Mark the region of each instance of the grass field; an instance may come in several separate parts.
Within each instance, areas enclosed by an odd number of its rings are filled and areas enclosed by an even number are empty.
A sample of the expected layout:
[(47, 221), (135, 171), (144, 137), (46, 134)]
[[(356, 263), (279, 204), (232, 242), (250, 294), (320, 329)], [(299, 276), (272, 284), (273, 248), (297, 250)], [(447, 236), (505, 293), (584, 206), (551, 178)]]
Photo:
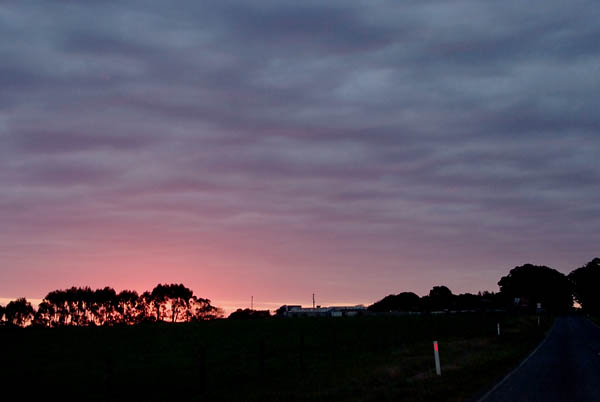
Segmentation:
[[(469, 399), (482, 392), (522, 359), (541, 339), (551, 320), (546, 317), (539, 328), (535, 317), (471, 313), (460, 315), (251, 320), (247, 321), (223, 320), (184, 324), (123, 327), (75, 328), (44, 329), (40, 328), (0, 328), (0, 337), (3, 349), (0, 375), (3, 391), (18, 386), (23, 394), (41, 397), (56, 396), (84, 401), (117, 400), (303, 401), (455, 401)], [(442, 377), (435, 376), (432, 340), (439, 340), (442, 369)], [(496, 322), (501, 324), (502, 335), (497, 337)]]

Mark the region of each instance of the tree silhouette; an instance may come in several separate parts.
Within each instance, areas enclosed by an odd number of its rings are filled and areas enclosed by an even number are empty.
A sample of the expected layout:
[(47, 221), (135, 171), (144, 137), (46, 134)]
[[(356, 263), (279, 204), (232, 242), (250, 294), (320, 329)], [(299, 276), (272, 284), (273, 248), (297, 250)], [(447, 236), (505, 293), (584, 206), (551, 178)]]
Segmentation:
[(453, 300), (454, 296), (449, 288), (445, 286), (441, 285), (442, 286), (434, 286), (430, 291), (428, 295), (422, 298), (422, 303), (424, 307), (424, 310), (432, 311), (447, 310), (451, 309), (453, 306)]
[(213, 319), (222, 318), (224, 315), (222, 310), (210, 304), (212, 302), (208, 299), (193, 296), (190, 305), (190, 311), (189, 309), (190, 318), (189, 319), (193, 321), (208, 320)]
[(168, 297), (170, 306), (171, 314), (171, 322), (178, 321), (183, 315), (185, 311), (189, 310), (190, 306), (190, 302), (193, 296), (193, 292), (182, 284), (172, 285), (168, 288)]
[(98, 325), (108, 325), (116, 323), (116, 318), (117, 296), (116, 291), (112, 288), (108, 286), (102, 289), (98, 289), (93, 292), (92, 303), (92, 312)]
[(138, 310), (140, 310), (140, 314), (137, 319), (142, 322), (153, 322), (157, 321), (157, 315), (154, 310), (155, 304), (150, 291), (144, 291), (140, 296), (139, 301)]
[(168, 320), (172, 322), (213, 319), (222, 317), (222, 312), (217, 308), (210, 304), (210, 300), (194, 296), (192, 291), (181, 284), (159, 284), (150, 292), (146, 292), (141, 296), (145, 304), (148, 308), (149, 315), (156, 321), (163, 321)]
[(93, 303), (94, 293), (89, 287), (77, 288), (79, 287), (72, 287), (64, 291), (65, 295), (65, 303), (69, 318), (69, 325), (80, 326), (88, 325), (93, 319), (90, 309), (91, 304)]
[(43, 312), (48, 315), (46, 320), (53, 326), (61, 326), (66, 325), (69, 321), (69, 315), (66, 298), (66, 292), (62, 290), (55, 290), (48, 293), (45, 297), (42, 304), (48, 305), (43, 308), (47, 311)]
[(160, 321), (165, 319), (167, 315), (168, 299), (169, 299), (170, 289), (169, 290), (170, 285), (166, 285), (158, 284), (152, 291), (150, 294), (150, 300), (153, 310), (156, 315), (156, 321)]
[(441, 285), (443, 286), (435, 286), (431, 289), (429, 293), (429, 297), (436, 298), (448, 298), (452, 296), (453, 295), (451, 291), (448, 287)]
[(418, 311), (420, 307), (420, 297), (414, 293), (410, 292), (403, 292), (396, 295), (389, 295), (369, 306), (367, 310), (374, 312), (380, 312), (403, 311), (405, 312)]
[(30, 302), (29, 302), (24, 298), (19, 298), (15, 300), (10, 302), (9, 302), (5, 309), (4, 313), (6, 317), (6, 320), (9, 324), (17, 326), (23, 326), (32, 321), (34, 317), (35, 312)]
[(544, 266), (538, 266), (530, 264), (527, 264), (513, 268), (507, 276), (502, 277), (498, 283), (501, 295), (510, 301), (516, 298), (526, 299), (530, 302), (529, 309), (534, 310), (536, 303), (542, 303), (542, 307), (546, 310), (559, 313), (568, 311), (572, 307), (573, 299), (571, 285), (568, 279), (565, 275), (554, 269)]
[(5, 309), (4, 307), (0, 305), (0, 326), (4, 321), (4, 317)]
[(575, 299), (581, 305), (583, 309), (589, 312), (600, 312), (600, 293), (598, 289), (598, 284), (600, 284), (600, 258), (595, 258), (584, 266), (576, 269), (571, 272), (568, 277), (573, 287), (573, 291)]
[(58, 325), (57, 315), (56, 313), (55, 306), (46, 300), (43, 300), (39, 305), (34, 317), (33, 324), (39, 326), (54, 327)]
[(141, 307), (141, 299), (136, 291), (124, 290), (116, 296), (117, 304), (115, 310), (119, 317), (119, 322), (126, 324), (133, 324), (139, 322), (140, 317), (143, 313)]

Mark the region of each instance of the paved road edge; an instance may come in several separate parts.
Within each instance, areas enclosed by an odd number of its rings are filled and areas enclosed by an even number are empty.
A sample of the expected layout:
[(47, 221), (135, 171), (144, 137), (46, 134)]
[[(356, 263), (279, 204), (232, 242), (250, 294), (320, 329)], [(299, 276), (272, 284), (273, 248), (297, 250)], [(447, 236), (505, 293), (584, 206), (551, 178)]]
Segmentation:
[(516, 372), (535, 355), (535, 354), (545, 343), (549, 337), (550, 333), (554, 330), (556, 323), (556, 319), (552, 326), (545, 335), (544, 339), (540, 342), (532, 352), (520, 362), (520, 364), (511, 371), (480, 398), (474, 402), (483, 402), (497, 389), (503, 384)]

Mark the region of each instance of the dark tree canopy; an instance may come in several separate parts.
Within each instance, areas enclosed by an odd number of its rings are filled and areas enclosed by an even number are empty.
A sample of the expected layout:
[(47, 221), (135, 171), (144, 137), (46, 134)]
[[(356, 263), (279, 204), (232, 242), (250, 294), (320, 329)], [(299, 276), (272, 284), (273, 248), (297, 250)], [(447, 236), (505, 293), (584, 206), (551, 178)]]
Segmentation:
[(507, 276), (502, 277), (498, 283), (500, 287), (500, 292), (506, 299), (511, 300), (515, 298), (523, 299), (528, 301), (530, 309), (535, 309), (537, 303), (542, 303), (542, 308), (550, 311), (559, 313), (568, 311), (572, 307), (573, 301), (571, 285), (568, 279), (565, 275), (554, 269), (544, 266), (538, 266), (530, 264), (527, 264), (513, 268)]
[(211, 305), (209, 299), (196, 297), (193, 292), (182, 284), (159, 284), (150, 292), (146, 292), (141, 296), (152, 315), (148, 317), (158, 321), (169, 321), (173, 322), (182, 321), (194, 321), (218, 318), (222, 316), (222, 311)]
[(453, 295), (451, 291), (448, 287), (442, 285), (440, 286), (435, 286), (431, 289), (429, 293), (429, 297), (434, 298), (448, 298), (452, 296)]
[(472, 310), (480, 308), (482, 306), (483, 296), (467, 293), (463, 293), (465, 294), (460, 294), (454, 297), (453, 303), (457, 310)]
[(88, 287), (73, 287), (63, 290), (56, 290), (48, 293), (38, 308), (34, 322), (36, 325), (59, 326), (70, 325), (75, 326), (96, 325), (113, 324), (117, 322), (119, 318), (115, 310), (117, 298), (115, 290), (109, 287), (95, 290), (95, 291)]
[(20, 298), (15, 300), (8, 303), (4, 310), (4, 314), (9, 325), (22, 326), (32, 321), (34, 317), (34, 310), (30, 302), (29, 302), (24, 298)]
[(396, 295), (389, 295), (369, 306), (367, 310), (374, 312), (379, 312), (402, 311), (406, 312), (419, 311), (420, 305), (420, 297), (414, 293), (410, 292), (403, 292)]
[(221, 318), (225, 315), (221, 309), (211, 305), (211, 300), (209, 299), (193, 296), (190, 305), (190, 309), (188, 312), (187, 319), (194, 321), (199, 321), (213, 319), (217, 318)]
[(434, 311), (447, 310), (454, 309), (454, 299), (455, 297), (449, 288), (445, 286), (442, 285), (438, 286), (434, 286), (430, 291), (428, 295), (422, 298), (423, 309), (427, 311)]
[(150, 295), (157, 315), (157, 321), (166, 319), (175, 322), (183, 318), (184, 311), (190, 307), (190, 302), (194, 293), (182, 284), (158, 284), (152, 291)]
[(136, 291), (126, 290), (122, 290), (116, 297), (116, 306), (115, 310), (125, 324), (132, 324), (137, 322), (145, 315), (145, 306)]
[(586, 311), (595, 313), (600, 312), (600, 258), (595, 258), (584, 266), (576, 269), (569, 274), (568, 277), (573, 287), (574, 298), (582, 307)]

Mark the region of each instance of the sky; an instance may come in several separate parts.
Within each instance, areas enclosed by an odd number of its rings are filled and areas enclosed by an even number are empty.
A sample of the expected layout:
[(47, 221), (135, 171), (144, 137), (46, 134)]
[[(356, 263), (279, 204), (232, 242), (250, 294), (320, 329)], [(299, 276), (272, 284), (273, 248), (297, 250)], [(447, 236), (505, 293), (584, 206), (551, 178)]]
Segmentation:
[(498, 290), (497, 281), (513, 267), (527, 263), (546, 265), (567, 273), (599, 255), (600, 223), (600, 5), (597, 1), (295, 1), (44, 1), (0, 3), (0, 301), (23, 296), (39, 301), (51, 290), (84, 285), (144, 291), (160, 283), (182, 283), (225, 309), (254, 306), (273, 309), (284, 303), (311, 305), (313, 292), (319, 305), (371, 303), (388, 294), (411, 291), (423, 296), (435, 285), (446, 285), (455, 293)]

